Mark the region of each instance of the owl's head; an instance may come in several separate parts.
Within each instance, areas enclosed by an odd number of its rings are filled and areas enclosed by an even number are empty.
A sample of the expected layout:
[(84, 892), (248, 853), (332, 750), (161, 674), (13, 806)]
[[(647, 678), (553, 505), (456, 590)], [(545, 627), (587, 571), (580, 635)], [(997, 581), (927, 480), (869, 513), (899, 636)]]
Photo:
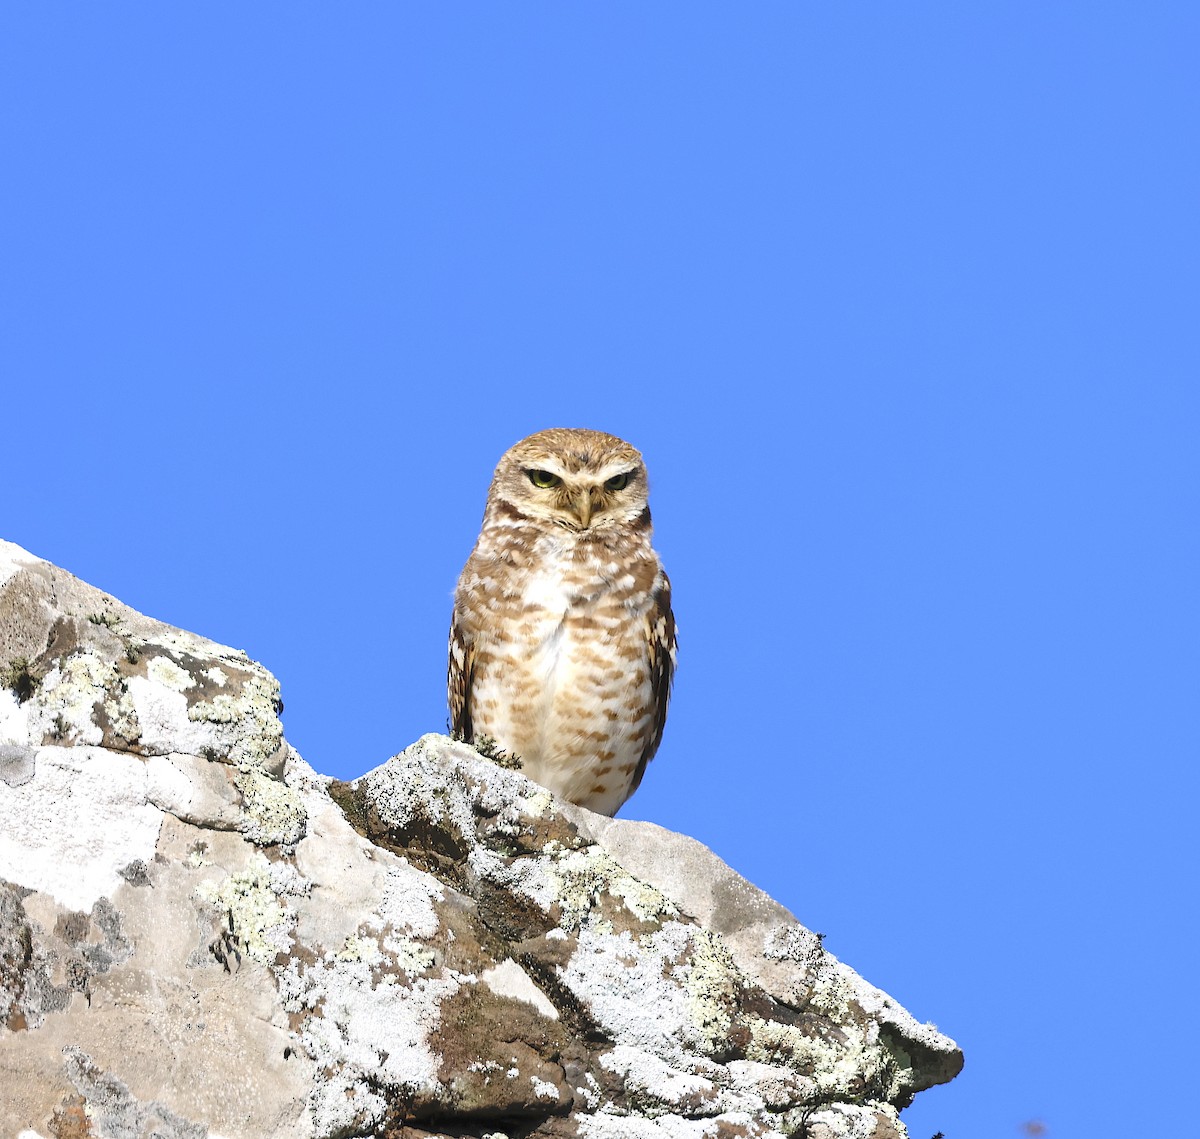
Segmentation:
[(581, 429), (553, 428), (531, 435), (505, 452), (496, 468), (489, 501), (493, 506), (515, 508), (521, 515), (550, 522), (577, 531), (627, 525), (647, 511), (648, 491), (645, 465), (640, 453), (627, 442), (603, 432)]

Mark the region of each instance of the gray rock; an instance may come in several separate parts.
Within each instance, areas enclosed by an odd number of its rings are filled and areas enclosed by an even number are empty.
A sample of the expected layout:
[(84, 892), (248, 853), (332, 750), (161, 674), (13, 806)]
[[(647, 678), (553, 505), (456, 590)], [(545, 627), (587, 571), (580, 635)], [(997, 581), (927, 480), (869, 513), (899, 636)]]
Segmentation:
[(889, 1139), (906, 1134), (896, 1112), (922, 1089), (954, 1077), (963, 1062), (957, 1047), (824, 951), (819, 938), (695, 841), (648, 824), (593, 816), (443, 736), (428, 735), (359, 780), (341, 784), (316, 774), (283, 740), (276, 681), (244, 654), (147, 618), (9, 543), (0, 543), (0, 1025), (0, 1134), (21, 1136), (178, 1137), (490, 1136), (677, 1139), (806, 1135), (815, 1139)]
[(28, 782), (34, 777), (36, 762), (36, 749), (16, 744), (2, 744), (0, 748), (0, 778), (11, 787), (16, 787)]

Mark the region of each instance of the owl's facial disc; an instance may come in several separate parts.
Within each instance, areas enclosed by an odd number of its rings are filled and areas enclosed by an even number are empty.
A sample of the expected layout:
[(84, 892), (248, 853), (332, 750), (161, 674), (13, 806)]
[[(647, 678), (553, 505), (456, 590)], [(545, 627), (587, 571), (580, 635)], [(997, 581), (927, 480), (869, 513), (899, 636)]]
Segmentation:
[(577, 533), (628, 525), (645, 513), (648, 490), (641, 455), (626, 443), (603, 433), (552, 428), (523, 440), (503, 456), (493, 479), (493, 496), (531, 518), (541, 519)]
[(636, 471), (626, 470), (613, 472), (611, 468), (600, 473), (563, 473), (543, 467), (526, 468), (523, 473), (526, 484), (528, 504), (544, 516), (576, 530), (585, 530), (610, 519), (624, 518), (630, 496), (624, 493), (635, 479)]

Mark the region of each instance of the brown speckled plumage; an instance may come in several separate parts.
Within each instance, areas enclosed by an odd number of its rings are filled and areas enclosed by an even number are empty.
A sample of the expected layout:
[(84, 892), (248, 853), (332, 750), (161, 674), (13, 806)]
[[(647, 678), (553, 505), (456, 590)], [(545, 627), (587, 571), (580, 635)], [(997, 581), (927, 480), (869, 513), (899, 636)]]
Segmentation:
[(479, 538), (458, 582), (450, 634), (449, 695), (452, 728), (468, 740), (491, 737), (502, 749), (521, 758), (524, 773), (566, 799), (610, 815), (635, 791), (661, 740), (675, 662), (676, 640), (668, 579), (652, 546), (645, 467), (639, 452), (617, 437), (588, 430), (552, 429), (528, 437), (506, 452), (495, 469)]

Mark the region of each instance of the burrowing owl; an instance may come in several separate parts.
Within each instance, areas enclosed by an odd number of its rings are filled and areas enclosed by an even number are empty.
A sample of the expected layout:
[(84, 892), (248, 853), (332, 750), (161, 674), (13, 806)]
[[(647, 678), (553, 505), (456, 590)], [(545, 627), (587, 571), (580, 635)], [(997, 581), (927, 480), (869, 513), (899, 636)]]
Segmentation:
[(635, 790), (661, 741), (676, 655), (676, 640), (669, 581), (652, 546), (646, 470), (640, 452), (619, 438), (597, 431), (558, 428), (539, 432), (518, 443), (501, 457), (492, 481), (479, 537), (458, 581), (451, 625), (448, 688), (453, 730), (469, 741), (490, 736), (505, 751), (522, 758), (522, 772), (569, 801), (611, 816)]

